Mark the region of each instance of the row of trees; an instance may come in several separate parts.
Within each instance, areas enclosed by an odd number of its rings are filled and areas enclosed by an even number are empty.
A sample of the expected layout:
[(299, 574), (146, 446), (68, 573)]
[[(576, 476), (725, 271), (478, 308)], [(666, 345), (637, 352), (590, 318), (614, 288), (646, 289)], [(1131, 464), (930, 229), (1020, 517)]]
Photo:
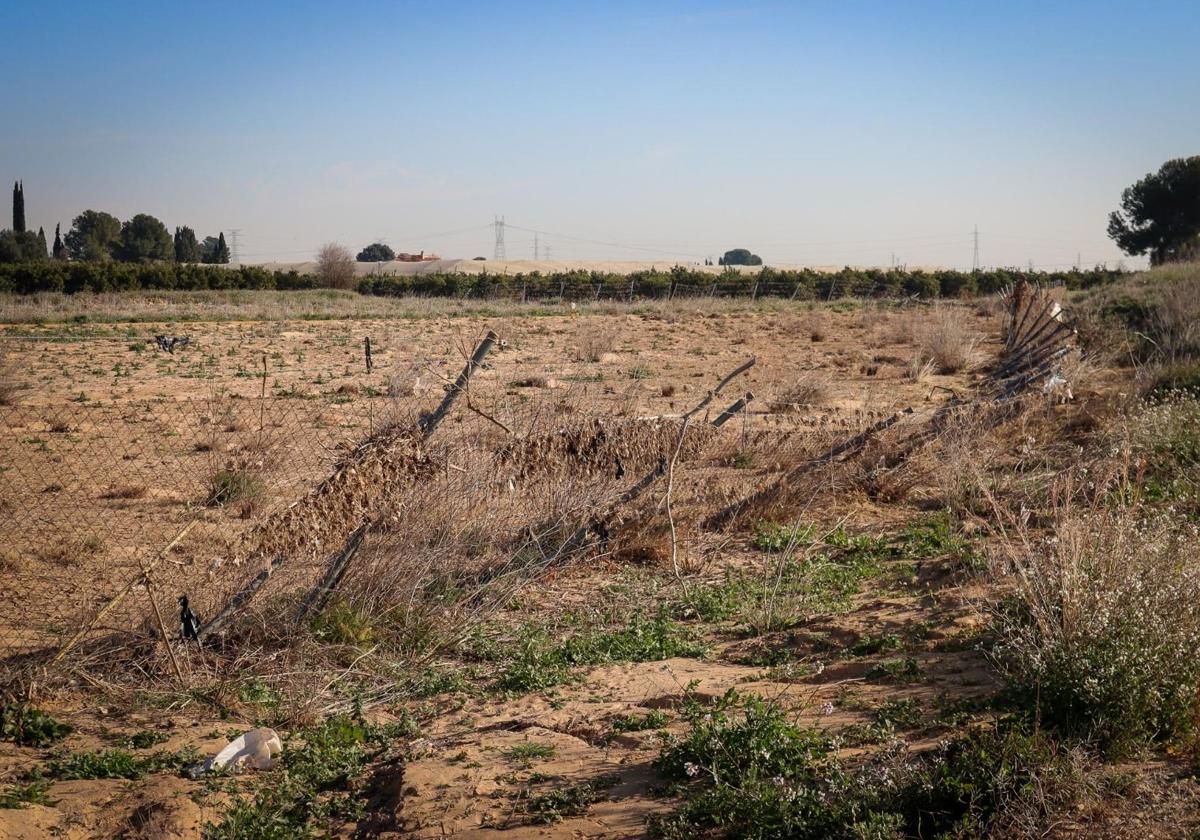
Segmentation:
[(124, 223), (110, 213), (88, 209), (75, 218), (65, 238), (56, 224), (53, 247), (48, 247), (44, 229), (40, 228), (36, 234), (26, 229), (25, 196), (22, 182), (14, 182), (12, 205), (12, 228), (0, 232), (0, 262), (7, 263), (52, 259), (91, 262), (116, 261), (138, 263), (162, 261), (220, 264), (229, 262), (230, 251), (222, 234), (199, 241), (190, 227), (177, 227), (173, 237), (162, 222), (150, 214), (139, 214)]
[(321, 288), (321, 279), (313, 274), (302, 275), (295, 271), (276, 271), (257, 266), (228, 267), (163, 261), (143, 263), (64, 261), (43, 260), (17, 263), (0, 264), (0, 292), (27, 294), (47, 292), (65, 293), (131, 291), (146, 289), (156, 290), (257, 289), (297, 290)]
[(780, 297), (801, 300), (826, 300), (846, 297), (877, 298), (916, 296), (921, 298), (960, 297), (997, 292), (1024, 277), (1034, 283), (1061, 284), (1077, 289), (1108, 283), (1120, 276), (1121, 272), (1099, 267), (1088, 271), (1036, 272), (1013, 269), (983, 271), (875, 269), (847, 268), (834, 272), (764, 268), (755, 273), (727, 270), (717, 275), (677, 265), (669, 271), (642, 271), (625, 275), (584, 271), (506, 275), (480, 274), (369, 275), (358, 280), (359, 293), (389, 296), (427, 295), (474, 298), (565, 299), (652, 299), (697, 296), (756, 297)]
[(67, 257), (72, 260), (92, 262), (118, 261), (140, 263), (163, 261), (169, 262), (221, 264), (230, 262), (230, 251), (221, 232), (217, 237), (210, 236), (199, 242), (193, 229), (185, 226), (176, 228), (173, 236), (162, 222), (150, 214), (138, 214), (124, 223), (105, 211), (86, 210), (74, 219), (72, 227), (63, 240)]
[(737, 297), (781, 297), (802, 300), (822, 300), (846, 297), (958, 297), (995, 292), (1023, 277), (1038, 283), (1062, 283), (1075, 290), (1110, 282), (1122, 273), (1100, 268), (1086, 271), (1032, 272), (1015, 269), (971, 272), (957, 271), (919, 271), (845, 268), (836, 272), (778, 270), (767, 267), (756, 273), (726, 271), (716, 275), (681, 266), (668, 271), (644, 271), (627, 275), (582, 271), (507, 275), (479, 274), (372, 275), (356, 279), (349, 251), (326, 253), (328, 271), (302, 275), (294, 271), (275, 271), (251, 265), (235, 269), (170, 262), (143, 263), (42, 261), (0, 265), (0, 293), (110, 291), (145, 289), (275, 289), (356, 288), (359, 293), (389, 296), (451, 296), (475, 299), (635, 299), (711, 295)]

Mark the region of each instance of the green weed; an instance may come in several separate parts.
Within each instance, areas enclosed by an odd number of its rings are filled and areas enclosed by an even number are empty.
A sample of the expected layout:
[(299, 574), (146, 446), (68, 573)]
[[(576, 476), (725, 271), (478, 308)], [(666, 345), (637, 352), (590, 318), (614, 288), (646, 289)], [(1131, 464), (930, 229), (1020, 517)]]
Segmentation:
[(59, 721), (46, 713), (23, 704), (0, 704), (0, 740), (9, 740), (23, 746), (44, 747), (62, 739), (73, 731), (73, 727)]
[(527, 628), (517, 640), (516, 654), (505, 663), (495, 687), (500, 691), (525, 692), (545, 689), (565, 682), (571, 676), (571, 667), (590, 666), (619, 662), (635, 662), (654, 661), (676, 657), (699, 657), (706, 653), (705, 647), (663, 613), (649, 619), (635, 612), (624, 627), (613, 630), (587, 629), (553, 645), (545, 632), (536, 628)]
[(522, 804), (521, 809), (529, 818), (532, 823), (548, 824), (557, 822), (567, 817), (579, 816), (587, 812), (589, 807), (603, 798), (603, 792), (619, 782), (619, 775), (603, 775), (585, 782), (578, 783), (535, 795), (529, 795)]
[(393, 727), (379, 727), (368, 724), (357, 718), (343, 715), (297, 733), (287, 741), (282, 766), (259, 776), (258, 790), (251, 796), (238, 796), (228, 807), (221, 823), (205, 825), (203, 840), (287, 840), (327, 836), (317, 825), (332, 818), (357, 819), (363, 811), (362, 798), (353, 795), (352, 784), (369, 761), (379, 756), (393, 737), (412, 734), (411, 728), (403, 723)]
[(16, 784), (0, 792), (0, 809), (13, 809), (24, 808), (29, 805), (34, 804), (50, 807), (56, 806), (58, 801), (50, 798), (48, 792), (51, 784), (48, 780), (36, 779), (24, 784)]
[(508, 760), (523, 764), (529, 764), (533, 759), (552, 758), (558, 753), (554, 745), (531, 741), (526, 741), (503, 751), (502, 755)]
[(813, 529), (811, 525), (799, 525), (791, 526), (779, 523), (765, 522), (758, 522), (753, 526), (751, 541), (751, 546), (757, 550), (769, 553), (779, 553), (808, 545), (812, 541)]
[(802, 840), (833, 838), (972, 837), (988, 835), (1010, 807), (1040, 812), (1069, 800), (1077, 789), (1071, 765), (1044, 735), (1027, 733), (1021, 726), (1006, 723), (955, 739), (922, 756), (887, 751), (861, 766), (846, 766), (832, 753), (836, 743), (819, 731), (798, 727), (781, 707), (753, 697), (742, 698), (731, 692), (708, 708), (692, 703), (684, 709), (691, 728), (684, 738), (667, 740), (656, 766), (675, 783), (682, 802), (672, 813), (651, 819), (652, 830), (656, 836), (681, 840), (702, 836)]
[(104, 750), (69, 754), (51, 760), (47, 770), (49, 777), (59, 780), (109, 779), (116, 778), (134, 780), (142, 778), (149, 774), (166, 771), (177, 771), (200, 760), (194, 748), (188, 747), (173, 753), (157, 752), (147, 756), (136, 756), (123, 749)]

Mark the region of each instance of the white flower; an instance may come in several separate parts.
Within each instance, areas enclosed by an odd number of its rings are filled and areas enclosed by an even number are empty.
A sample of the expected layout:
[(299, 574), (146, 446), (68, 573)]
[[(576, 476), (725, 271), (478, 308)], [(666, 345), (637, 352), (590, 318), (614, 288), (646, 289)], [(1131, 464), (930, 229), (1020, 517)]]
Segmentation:
[(686, 774), (690, 777), (695, 777), (699, 773), (700, 769), (695, 763), (689, 762), (685, 762), (684, 768)]
[(827, 716), (833, 714), (835, 708), (833, 703), (827, 701), (819, 707), (819, 713), (824, 716)]

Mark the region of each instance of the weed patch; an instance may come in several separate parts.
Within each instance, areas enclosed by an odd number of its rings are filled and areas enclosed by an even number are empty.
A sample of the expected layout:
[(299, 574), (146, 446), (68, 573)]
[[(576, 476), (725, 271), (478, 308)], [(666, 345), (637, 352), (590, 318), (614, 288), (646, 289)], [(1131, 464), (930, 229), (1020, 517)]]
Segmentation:
[(526, 629), (517, 641), (517, 652), (505, 665), (496, 683), (496, 688), (501, 691), (524, 692), (540, 690), (560, 684), (568, 679), (574, 666), (592, 666), (620, 662), (636, 662), (655, 661), (676, 657), (698, 657), (706, 654), (706, 648), (687, 631), (661, 612), (650, 620), (639, 613), (634, 613), (623, 628), (612, 630), (590, 630), (579, 633), (553, 645), (545, 632), (535, 628)]
[(675, 785), (682, 802), (672, 813), (652, 819), (651, 827), (656, 836), (681, 840), (698, 836), (793, 839), (982, 836), (1004, 824), (1007, 813), (1043, 810), (1071, 800), (1077, 789), (1070, 765), (1048, 738), (1006, 723), (949, 741), (930, 753), (914, 757), (900, 749), (882, 754), (862, 766), (850, 767), (832, 755), (835, 743), (822, 733), (796, 725), (782, 708), (755, 697), (741, 698), (732, 691), (709, 708), (690, 703), (684, 710), (691, 729), (682, 739), (668, 739), (656, 765)]
[(1200, 646), (1200, 571), (1194, 562), (1200, 543), (1196, 528), (1168, 515), (1143, 520), (1134, 511), (1118, 509), (1061, 521), (1052, 537), (1027, 543), (1011, 557), (1017, 585), (1014, 595), (997, 609), (995, 619), (1001, 640), (992, 654), (1008, 680), (1010, 693), (1036, 711), (1043, 722), (1067, 733), (1093, 739), (1110, 755), (1125, 755), (1152, 741), (1181, 741), (1194, 733), (1200, 706), (1200, 662), (1194, 653)]
[(24, 808), (33, 804), (51, 807), (57, 805), (57, 800), (53, 800), (49, 795), (50, 781), (37, 779), (24, 784), (13, 785), (6, 790), (0, 791), (0, 809), (13, 809)]
[(528, 817), (529, 821), (536, 824), (552, 824), (568, 817), (584, 815), (590, 806), (604, 798), (604, 792), (619, 782), (619, 777), (615, 775), (605, 775), (587, 781), (566, 786), (543, 793), (528, 795), (520, 808)]
[(381, 754), (393, 737), (412, 734), (407, 727), (376, 727), (351, 716), (339, 716), (295, 734), (286, 747), (282, 767), (261, 775), (255, 794), (235, 797), (221, 823), (205, 825), (203, 840), (280, 840), (325, 836), (317, 827), (318, 822), (332, 818), (354, 819), (362, 814), (362, 799), (352, 794), (353, 782), (369, 761)]
[(46, 713), (26, 705), (14, 704), (0, 705), (0, 740), (12, 741), (22, 746), (37, 747), (46, 747), (63, 738), (73, 731), (73, 727), (59, 721)]

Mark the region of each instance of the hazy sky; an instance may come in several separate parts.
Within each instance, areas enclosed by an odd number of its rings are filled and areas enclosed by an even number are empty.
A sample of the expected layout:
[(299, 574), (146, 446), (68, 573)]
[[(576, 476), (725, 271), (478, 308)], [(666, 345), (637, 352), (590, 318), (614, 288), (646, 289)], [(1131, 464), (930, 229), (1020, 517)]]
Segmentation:
[(492, 216), (506, 215), (509, 258), (531, 258), (535, 228), (555, 258), (696, 259), (747, 246), (774, 263), (971, 265), (971, 230), (978, 224), (981, 263), (1052, 266), (1120, 259), (1104, 228), (1122, 188), (1170, 158), (1200, 153), (1200, 3), (1189, 2), (852, 2), (710, 3), (610, 2), (350, 3), (0, 2), (0, 180), (24, 179), (28, 222), (51, 231), (87, 207), (124, 217), (144, 211), (203, 235), (240, 227), (245, 261), (306, 259), (322, 241), (337, 240), (356, 249), (381, 236), (395, 248), (461, 256), (492, 255)]

